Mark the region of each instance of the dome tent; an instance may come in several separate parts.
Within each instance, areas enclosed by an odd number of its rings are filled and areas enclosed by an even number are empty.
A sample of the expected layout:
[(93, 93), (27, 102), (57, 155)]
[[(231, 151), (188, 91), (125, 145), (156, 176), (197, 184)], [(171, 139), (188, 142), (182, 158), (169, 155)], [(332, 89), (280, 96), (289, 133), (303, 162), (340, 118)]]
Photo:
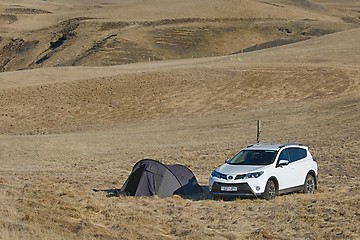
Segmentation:
[(156, 160), (148, 159), (144, 159), (137, 162), (134, 166), (131, 173), (121, 189), (121, 191), (131, 196), (150, 196), (157, 195), (160, 197), (167, 197), (176, 194), (184, 197), (196, 194), (202, 191), (201, 187), (199, 186), (193, 173), (185, 166), (177, 164), (173, 165), (165, 165)]

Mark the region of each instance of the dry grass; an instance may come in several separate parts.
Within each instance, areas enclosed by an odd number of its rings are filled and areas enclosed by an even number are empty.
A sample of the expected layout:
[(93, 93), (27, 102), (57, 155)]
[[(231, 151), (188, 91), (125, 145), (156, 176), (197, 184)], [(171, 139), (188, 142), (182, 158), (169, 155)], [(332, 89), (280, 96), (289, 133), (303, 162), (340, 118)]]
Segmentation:
[[(125, 1), (122, 5), (115, 1), (60, 1), (19, 1), (15, 3), (5, 0), (0, 5), (0, 42), (2, 71), (0, 83), (0, 239), (254, 239), (360, 239), (359, 185), (360, 101), (360, 71), (358, 15), (357, 1), (343, 1), (342, 5), (334, 1), (225, 1), (222, 6), (216, 1), (182, 1), (164, 5), (164, 1)], [(166, 163), (178, 163), (189, 166), (205, 189), (210, 171), (244, 146), (255, 141), (256, 119), (262, 119), (262, 140), (266, 142), (281, 142), (298, 141), (308, 145), (319, 162), (319, 187), (314, 195), (295, 194), (280, 196), (273, 201), (253, 200), (215, 201), (206, 193), (198, 199), (183, 199), (177, 196), (162, 199), (157, 197), (106, 197), (104, 193), (94, 193), (92, 189), (120, 188), (136, 162), (144, 158), (154, 158)], [(300, 37), (302, 31), (317, 33), (319, 29), (340, 32), (320, 37), (315, 34), (308, 40), (294, 44), (243, 54), (227, 54), (260, 42), (271, 41), (287, 34), (278, 30), (278, 25), (293, 30), (294, 37)], [(50, 41), (61, 38), (61, 34), (70, 34), (68, 40), (54, 51), (48, 50)], [(41, 64), (32, 64), (41, 53), (50, 57)], [(104, 67), (121, 63), (127, 56), (134, 56), (128, 61), (139, 63)], [(164, 61), (148, 62), (148, 56), (155, 53)], [(204, 57), (191, 59), (189, 51)], [(163, 45), (145, 40), (150, 37)], [(210, 50), (216, 48), (216, 58)], [(239, 32), (247, 36), (240, 39)]]

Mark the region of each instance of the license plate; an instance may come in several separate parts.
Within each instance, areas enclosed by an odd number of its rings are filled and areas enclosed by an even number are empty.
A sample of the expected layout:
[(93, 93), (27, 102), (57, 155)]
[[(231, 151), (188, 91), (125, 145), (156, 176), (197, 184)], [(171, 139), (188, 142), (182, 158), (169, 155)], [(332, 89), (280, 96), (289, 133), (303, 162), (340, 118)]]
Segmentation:
[(237, 187), (235, 186), (221, 186), (221, 191), (223, 191), (232, 192), (237, 191)]

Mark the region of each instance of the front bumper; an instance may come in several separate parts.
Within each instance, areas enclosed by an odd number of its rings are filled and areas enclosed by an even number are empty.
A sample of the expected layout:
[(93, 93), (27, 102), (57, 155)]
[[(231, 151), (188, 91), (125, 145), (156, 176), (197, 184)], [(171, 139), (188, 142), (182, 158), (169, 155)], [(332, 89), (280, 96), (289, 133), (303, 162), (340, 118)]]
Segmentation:
[[(243, 197), (260, 197), (264, 194), (260, 193), (255, 193), (251, 188), (248, 183), (238, 183), (230, 184), (226, 183), (214, 182), (211, 187), (210, 191), (212, 195), (216, 196)], [(236, 187), (237, 191), (225, 191), (221, 190), (222, 185), (224, 187)]]

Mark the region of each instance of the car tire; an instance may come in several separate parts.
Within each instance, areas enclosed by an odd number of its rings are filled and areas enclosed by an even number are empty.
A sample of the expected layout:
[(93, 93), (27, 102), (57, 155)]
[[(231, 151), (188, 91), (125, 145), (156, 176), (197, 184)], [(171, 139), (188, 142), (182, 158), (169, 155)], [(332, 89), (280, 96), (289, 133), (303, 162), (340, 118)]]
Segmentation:
[(314, 175), (308, 174), (306, 177), (305, 182), (303, 188), (303, 193), (314, 193), (315, 191), (316, 186), (315, 179), (313, 176)]
[(266, 183), (265, 191), (263, 197), (264, 199), (269, 200), (274, 199), (276, 196), (277, 195), (276, 186), (275, 182), (272, 180), (268, 180), (267, 185)]

